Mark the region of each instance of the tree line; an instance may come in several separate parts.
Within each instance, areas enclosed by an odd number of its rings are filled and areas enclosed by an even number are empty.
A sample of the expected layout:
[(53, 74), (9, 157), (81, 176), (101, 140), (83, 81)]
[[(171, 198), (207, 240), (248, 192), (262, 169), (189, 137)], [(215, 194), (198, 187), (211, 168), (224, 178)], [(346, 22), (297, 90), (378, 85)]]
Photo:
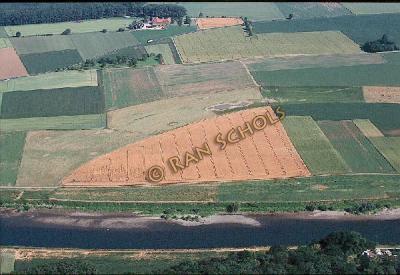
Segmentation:
[(79, 2), (74, 3), (0, 3), (0, 26), (47, 23), (52, 23), (92, 19), (96, 19), (112, 17), (124, 16), (145, 17), (143, 16), (182, 18), (186, 15), (186, 8), (175, 4), (146, 4), (142, 2)]

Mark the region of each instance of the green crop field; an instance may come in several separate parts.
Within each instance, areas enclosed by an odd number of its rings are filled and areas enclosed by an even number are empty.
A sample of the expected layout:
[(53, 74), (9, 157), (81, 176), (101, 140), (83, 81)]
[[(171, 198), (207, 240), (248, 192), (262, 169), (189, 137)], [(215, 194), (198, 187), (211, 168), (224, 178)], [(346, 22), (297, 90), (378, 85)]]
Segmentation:
[(247, 37), (241, 26), (233, 26), (235, 27), (216, 28), (178, 36), (174, 37), (174, 41), (183, 63), (190, 63), (228, 60), (261, 56), (272, 56), (298, 54), (341, 54), (360, 53), (359, 46), (343, 34), (335, 31), (321, 32), (287, 33), (279, 33), (259, 34), (255, 36)]
[(357, 15), (368, 14), (390, 13), (400, 13), (400, 4), (398, 3), (342, 3), (343, 7), (344, 6), (348, 9), (353, 13)]
[(319, 17), (332, 17), (345, 15), (352, 14), (344, 7), (338, 3), (298, 3), (278, 2), (274, 4), (279, 8), (279, 9), (286, 18), (291, 14), (293, 14), (293, 19), (301, 19)]
[(169, 65), (171, 64), (175, 64), (174, 57), (169, 45), (170, 44), (153, 44), (155, 45), (151, 45), (145, 46), (146, 50), (149, 54), (153, 53), (157, 55), (158, 54), (162, 54), (163, 59), (164, 63)]
[(279, 105), (285, 110), (287, 115), (292, 116), (311, 116), (315, 120), (342, 120), (365, 119), (369, 119), (373, 124), (377, 126), (382, 133), (386, 135), (396, 135), (395, 130), (400, 129), (400, 120), (392, 118), (400, 117), (400, 109), (398, 104), (392, 104), (388, 103), (384, 104), (378, 103), (343, 103), (339, 104), (335, 103), (289, 104), (284, 103)]
[(75, 47), (78, 51), (83, 59), (91, 59), (99, 57), (112, 52), (116, 50), (129, 47), (134, 46), (139, 44), (138, 40), (129, 32), (117, 32), (103, 33), (97, 32), (99, 33), (90, 33), (82, 34), (70, 35), (71, 40)]
[(319, 121), (318, 124), (333, 146), (340, 154), (345, 161), (351, 172), (358, 173), (393, 173), (395, 172), (391, 166), (381, 154), (376, 149), (367, 138), (366, 138), (352, 121)]
[(115, 50), (112, 51), (103, 55), (102, 57), (107, 58), (115, 58), (118, 56), (124, 56), (130, 58), (134, 58), (139, 59), (143, 57), (143, 55), (147, 55), (147, 53), (145, 47), (141, 45), (137, 45), (135, 46), (131, 46)]
[(12, 45), (9, 39), (7, 38), (1, 38), (0, 36), (0, 48), (8, 48), (12, 47)]
[(370, 120), (366, 119), (356, 119), (352, 121), (354, 122), (354, 123), (365, 136), (369, 138), (370, 137), (383, 137), (383, 135), (380, 131)]
[(0, 274), (9, 274), (13, 272), (14, 270), (15, 257), (15, 253), (10, 251), (0, 251)]
[(67, 22), (47, 24), (31, 24), (15, 26), (6, 26), (5, 29), (9, 36), (14, 36), (17, 31), (21, 32), (22, 36), (32, 36), (50, 34), (60, 34), (67, 29), (71, 29), (72, 33), (101, 32), (101, 30), (106, 29), (109, 31), (117, 31), (120, 27), (124, 28), (128, 26), (134, 19), (118, 18), (106, 18), (108, 19), (91, 20), (87, 20), (76, 22)]
[(39, 36), (10, 38), (11, 43), (16, 50), (19, 55), (44, 53), (54, 51), (71, 50), (77, 49), (76, 48), (69, 36), (65, 35), (55, 35), (53, 36)]
[(97, 72), (94, 70), (78, 71), (74, 71), (70, 71), (60, 72), (52, 72), (35, 76), (31, 76), (13, 79), (6, 81), (0, 81), (0, 92), (25, 91), (31, 91), (39, 89), (53, 89), (70, 87), (93, 86), (97, 86)]
[(22, 157), (23, 148), (24, 148), (26, 132), (17, 132), (7, 133), (1, 132), (0, 135), (0, 186), (11, 186), (15, 185), (18, 171)]
[[(84, 163), (98, 156), (112, 151), (137, 140), (135, 135), (130, 132), (106, 130), (63, 131), (58, 130), (56, 131), (33, 131), (28, 133), (23, 157), (18, 175), (17, 186), (34, 186), (39, 187), (48, 186), (58, 186), (60, 180)], [(52, 169), (48, 169), (49, 162), (52, 166)], [(80, 118), (75, 116), (74, 118), (77, 120)]]
[(374, 145), (390, 163), (399, 173), (400, 171), (400, 137), (369, 137), (370, 140)]
[(106, 109), (108, 110), (126, 107), (156, 100), (164, 96), (152, 67), (146, 67), (142, 69), (116, 69), (104, 70), (101, 72), (102, 84), (104, 88), (105, 101)]
[(276, 21), (272, 22), (268, 21), (254, 23), (254, 29), (255, 33), (271, 33), (280, 32), (284, 33), (289, 32), (303, 32), (324, 31), (335, 30), (340, 31), (360, 45), (368, 41), (376, 40), (386, 34), (398, 44), (400, 43), (400, 28), (396, 28), (400, 23), (400, 14), (375, 14), (373, 15), (365, 15), (353, 16), (355, 15), (326, 18), (316, 18), (304, 20), (296, 20)]
[(74, 64), (79, 63), (83, 61), (80, 55), (77, 50), (64, 50), (60, 51), (56, 51), (30, 54), (20, 55), (21, 60), (26, 68), (29, 74), (37, 74), (49, 72), (61, 68), (65, 68)]
[(104, 128), (106, 125), (106, 114), (93, 114), (91, 115), (61, 116), (53, 117), (39, 117), (29, 118), (7, 119), (0, 119), (0, 131), (10, 132), (11, 131), (17, 131), (40, 130), (76, 130), (85, 129)]
[(364, 99), (361, 87), (263, 87), (262, 91), (262, 95), (266, 98), (279, 102), (284, 103), (312, 103), (335, 102), (365, 102)]
[(358, 54), (346, 54), (324, 55), (316, 55), (308, 56), (310, 55), (291, 56), (267, 58), (262, 58), (246, 60), (244, 62), (252, 72), (261, 71), (269, 71), (290, 70), (312, 68), (326, 68), (348, 66), (372, 64), (382, 64), (386, 62), (383, 55), (379, 54), (373, 54), (362, 53)]
[(335, 149), (321, 130), (316, 122), (310, 117), (293, 117), (291, 113), (287, 112), (289, 116), (283, 121), (284, 127), (301, 157), (312, 174), (342, 174), (349, 171), (343, 159)]
[(256, 81), (262, 86), (348, 86), (396, 86), (400, 85), (400, 79), (398, 76), (398, 68), (400, 64), (400, 53), (387, 53), (383, 55), (387, 62), (382, 64), (372, 64), (334, 67), (328, 68), (321, 67), (319, 68), (290, 69), (273, 71), (262, 71), (259, 67), (259, 70), (251, 72)]
[(104, 101), (102, 91), (97, 87), (80, 87), (76, 88), (66, 88), (42, 90), (28, 91), (17, 91), (10, 93), (5, 93), (2, 99), (1, 118), (3, 119), (18, 118), (41, 117), (62, 116), (96, 114), (102, 113), (104, 110)]
[(215, 17), (227, 16), (228, 17), (241, 17), (239, 16), (247, 17), (252, 20), (266, 20), (283, 19), (284, 17), (282, 13), (274, 3), (269, 3), (255, 2), (247, 4), (244, 9), (243, 3), (235, 3), (213, 2), (181, 2), (180, 5), (184, 6), (187, 10), (188, 15), (192, 17), (198, 17), (199, 13), (202, 12), (204, 16)]
[(152, 40), (156, 41), (160, 40), (164, 40), (174, 36), (197, 31), (195, 26), (182, 26), (170, 25), (167, 29), (163, 30), (141, 30), (130, 32), (130, 34), (134, 36), (141, 44), (146, 44), (148, 40)]

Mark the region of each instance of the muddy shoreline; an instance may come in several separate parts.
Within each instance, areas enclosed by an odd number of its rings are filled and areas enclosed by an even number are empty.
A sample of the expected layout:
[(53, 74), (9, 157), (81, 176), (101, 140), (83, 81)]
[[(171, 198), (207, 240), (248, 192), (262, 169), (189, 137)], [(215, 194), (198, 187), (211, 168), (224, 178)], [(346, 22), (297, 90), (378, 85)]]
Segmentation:
[(138, 215), (134, 213), (112, 213), (90, 212), (84, 212), (61, 209), (36, 209), (25, 212), (18, 212), (14, 210), (6, 209), (0, 209), (0, 217), (23, 219), (32, 226), (52, 226), (90, 228), (124, 229), (135, 228), (146, 228), (163, 224), (174, 224), (182, 226), (194, 226), (220, 224), (226, 225), (233, 224), (252, 226), (260, 226), (259, 219), (264, 219), (270, 217), (276, 219), (322, 220), (355, 221), (390, 220), (400, 220), (400, 209), (393, 209), (383, 210), (375, 214), (361, 215), (356, 215), (338, 211), (318, 211), (308, 212), (286, 213), (245, 214), (219, 214), (201, 218), (197, 221), (187, 221), (180, 219), (170, 219), (166, 220), (159, 217)]

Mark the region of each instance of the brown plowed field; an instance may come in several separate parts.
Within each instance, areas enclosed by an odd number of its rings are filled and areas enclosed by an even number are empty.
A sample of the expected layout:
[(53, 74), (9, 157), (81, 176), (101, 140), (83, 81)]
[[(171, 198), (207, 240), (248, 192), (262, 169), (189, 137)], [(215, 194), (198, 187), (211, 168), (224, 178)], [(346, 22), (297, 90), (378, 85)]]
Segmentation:
[(223, 27), (228, 26), (239, 25), (243, 23), (243, 20), (239, 18), (200, 18), (196, 20), (197, 25), (199, 29), (205, 29)]
[(1, 48), (0, 51), (0, 80), (19, 77), (28, 75), (28, 73), (25, 68), (19, 57), (13, 48)]
[[(195, 123), (128, 145), (108, 154), (99, 157), (83, 165), (62, 181), (64, 186), (110, 186), (146, 184), (146, 170), (157, 164), (165, 169), (165, 178), (158, 184), (176, 183), (181, 182), (185, 183), (257, 179), (269, 179), (302, 176), (309, 176), (310, 173), (291, 142), (280, 121), (273, 125), (267, 125), (264, 130), (256, 131), (251, 135), (245, 132), (246, 138), (236, 143), (228, 144), (224, 150), (220, 148), (221, 144), (215, 142), (215, 138), (220, 132), (225, 138), (228, 131), (239, 126), (243, 128), (246, 121), (251, 122), (254, 117), (268, 112), (274, 119), (276, 117), (271, 107), (246, 110), (208, 119)], [(190, 162), (189, 166), (175, 174), (167, 162), (170, 157), (179, 156), (181, 163), (185, 162), (184, 158), (185, 152), (193, 153), (194, 146), (202, 148), (205, 142), (207, 142), (213, 155), (204, 155), (202, 160), (196, 162)], [(238, 136), (234, 133), (233, 138)]]
[(364, 98), (366, 102), (375, 103), (399, 103), (400, 105), (400, 87), (382, 87), (367, 86), (363, 87), (363, 92)]

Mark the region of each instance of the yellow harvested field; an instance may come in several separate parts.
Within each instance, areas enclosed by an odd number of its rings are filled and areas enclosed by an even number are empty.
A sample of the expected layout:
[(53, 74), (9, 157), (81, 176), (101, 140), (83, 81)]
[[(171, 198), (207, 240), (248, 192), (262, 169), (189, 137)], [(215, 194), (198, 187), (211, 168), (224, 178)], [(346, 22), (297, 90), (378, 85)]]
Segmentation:
[(363, 95), (366, 102), (371, 103), (396, 103), (400, 104), (400, 87), (380, 87), (368, 86), (364, 86), (363, 89)]
[[(128, 145), (108, 154), (99, 157), (81, 166), (70, 175), (63, 179), (62, 184), (66, 186), (116, 186), (146, 184), (152, 179), (160, 184), (210, 182), (233, 180), (268, 179), (310, 176), (310, 173), (294, 147), (281, 123), (277, 118), (271, 107), (261, 107), (232, 113), (192, 124)], [(255, 116), (267, 116), (278, 121), (274, 124), (266, 123), (264, 128), (243, 135), (236, 129), (235, 136), (236, 142), (227, 144), (225, 148), (214, 140), (220, 132), (223, 138), (229, 139), (229, 132), (232, 128), (243, 127), (247, 121), (251, 123)], [(150, 173), (148, 169), (156, 165), (161, 167), (160, 174)], [(175, 157), (182, 167), (172, 165), (169, 159)], [(202, 155), (196, 148), (200, 148), (207, 152)], [(188, 152), (193, 155), (188, 162)], [(154, 180), (159, 176), (159, 180)]]
[(241, 25), (244, 21), (240, 18), (199, 18), (195, 21), (199, 29), (206, 29), (222, 27), (238, 25)]
[(346, 54), (361, 53), (360, 47), (349, 38), (342, 33), (338, 31), (304, 32), (288, 33), (266, 33), (249, 36), (244, 31), (241, 26), (234, 26), (232, 27), (218, 28), (200, 31), (193, 33), (184, 34), (173, 38), (177, 49), (183, 63), (192, 63), (211, 62), (247, 58), (280, 56), (301, 55)]

